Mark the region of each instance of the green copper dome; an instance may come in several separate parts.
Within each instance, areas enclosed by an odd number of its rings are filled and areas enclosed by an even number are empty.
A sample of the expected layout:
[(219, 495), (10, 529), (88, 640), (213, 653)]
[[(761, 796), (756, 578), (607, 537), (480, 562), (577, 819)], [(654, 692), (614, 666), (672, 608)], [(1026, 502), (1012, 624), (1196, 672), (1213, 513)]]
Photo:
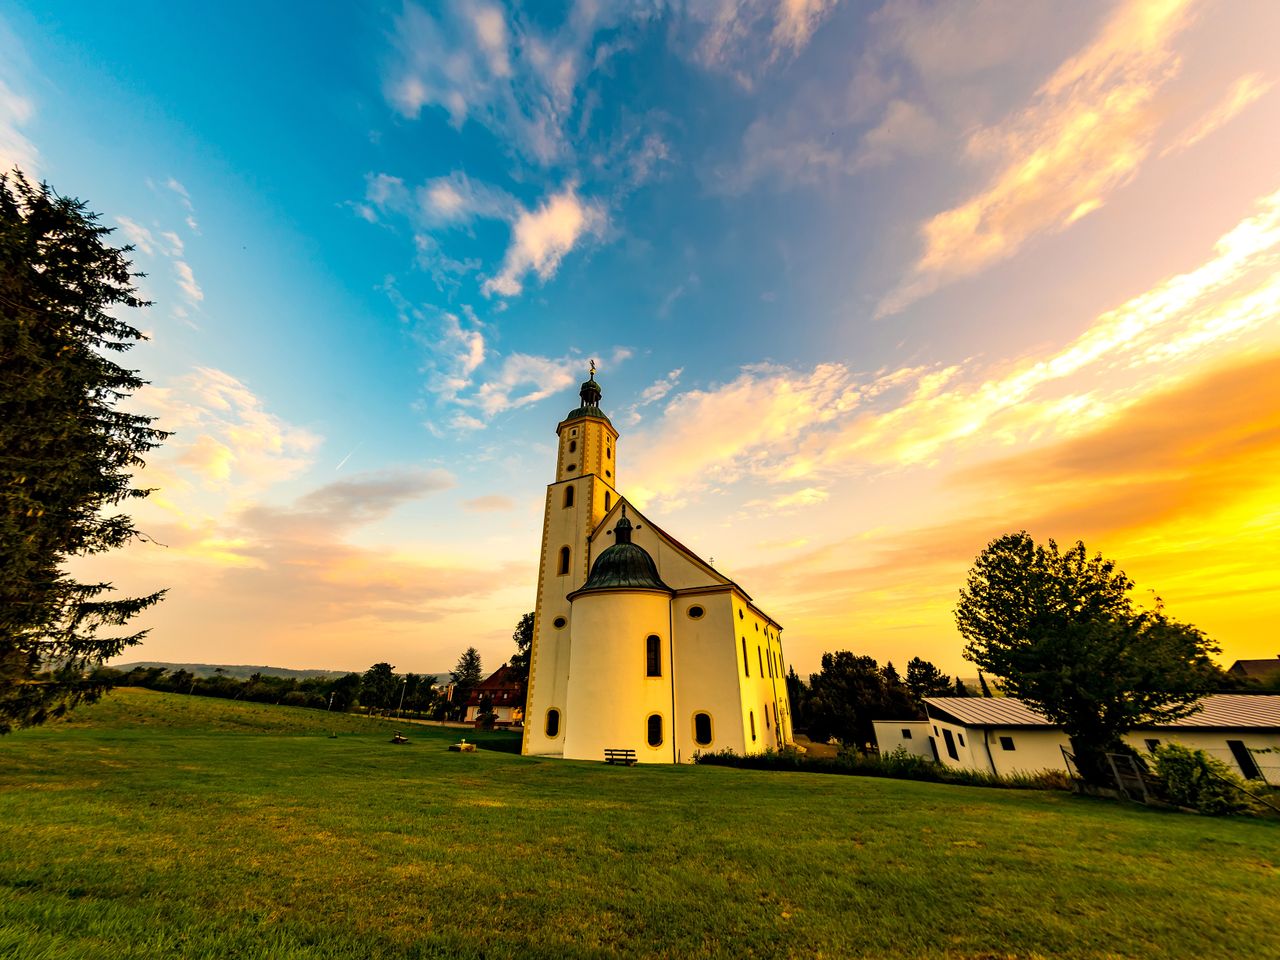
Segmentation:
[(566, 415), (565, 420), (569, 420), (588, 416), (600, 418), (611, 424), (608, 417), (600, 409), (599, 404), (602, 394), (600, 386), (594, 378), (594, 361), (588, 381), (582, 383), (580, 389), (580, 406), (572, 410)]
[(626, 516), (624, 504), (623, 514), (614, 529), (616, 542), (603, 551), (593, 564), (587, 581), (578, 593), (622, 588), (662, 590), (671, 593), (671, 588), (661, 581), (655, 562), (644, 548), (631, 542), (632, 524)]

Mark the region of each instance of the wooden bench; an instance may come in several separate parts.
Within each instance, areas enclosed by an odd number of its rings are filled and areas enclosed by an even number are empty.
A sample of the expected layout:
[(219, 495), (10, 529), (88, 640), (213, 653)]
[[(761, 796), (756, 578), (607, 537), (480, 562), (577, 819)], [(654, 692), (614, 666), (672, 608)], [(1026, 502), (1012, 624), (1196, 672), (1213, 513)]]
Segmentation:
[(609, 764), (622, 763), (628, 766), (634, 765), (638, 762), (634, 749), (610, 749), (606, 748), (604, 752), (605, 756), (605, 762)]

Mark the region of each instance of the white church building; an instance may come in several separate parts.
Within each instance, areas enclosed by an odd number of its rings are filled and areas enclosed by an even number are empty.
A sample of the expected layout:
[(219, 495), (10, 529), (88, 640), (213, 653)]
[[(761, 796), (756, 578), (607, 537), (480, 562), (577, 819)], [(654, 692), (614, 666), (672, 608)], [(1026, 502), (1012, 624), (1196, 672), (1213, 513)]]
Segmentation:
[(524, 754), (602, 761), (606, 750), (634, 750), (639, 763), (689, 763), (697, 753), (730, 749), (745, 755), (791, 743), (791, 712), (786, 689), (780, 625), (756, 606), (744, 590), (646, 517), (618, 493), (618, 433), (600, 407), (601, 389), (593, 373), (580, 390), (581, 403), (556, 428), (559, 440), (555, 479), (547, 489), (523, 744)]

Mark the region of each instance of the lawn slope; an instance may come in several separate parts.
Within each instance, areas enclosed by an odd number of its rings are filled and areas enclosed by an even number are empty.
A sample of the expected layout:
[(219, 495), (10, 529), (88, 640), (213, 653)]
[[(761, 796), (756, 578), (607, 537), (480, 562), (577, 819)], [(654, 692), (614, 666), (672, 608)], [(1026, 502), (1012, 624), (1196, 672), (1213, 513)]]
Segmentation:
[(327, 958), (532, 956), (1195, 957), (1280, 955), (1274, 905), (1280, 901), (1280, 830), (1275, 822), (1218, 821), (1054, 794), (719, 768), (614, 767), (524, 758), (500, 752), (448, 753), (460, 731), (409, 727), (410, 746), (389, 745), (393, 723), (299, 709), (125, 690), (62, 723), (0, 739), (0, 958), (216, 957)]

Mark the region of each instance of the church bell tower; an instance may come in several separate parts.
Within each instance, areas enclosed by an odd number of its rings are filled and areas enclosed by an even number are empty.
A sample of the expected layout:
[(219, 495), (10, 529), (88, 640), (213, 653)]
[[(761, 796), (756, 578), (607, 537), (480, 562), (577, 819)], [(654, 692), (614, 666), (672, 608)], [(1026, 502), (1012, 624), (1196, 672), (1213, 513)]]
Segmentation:
[(580, 404), (557, 425), (558, 445), (555, 480), (547, 488), (523, 744), (524, 754), (563, 756), (565, 701), (569, 659), (571, 606), (567, 596), (587, 582), (590, 536), (617, 499), (617, 431), (599, 406), (603, 391), (595, 378), (595, 364), (592, 360), (589, 378), (580, 387)]

